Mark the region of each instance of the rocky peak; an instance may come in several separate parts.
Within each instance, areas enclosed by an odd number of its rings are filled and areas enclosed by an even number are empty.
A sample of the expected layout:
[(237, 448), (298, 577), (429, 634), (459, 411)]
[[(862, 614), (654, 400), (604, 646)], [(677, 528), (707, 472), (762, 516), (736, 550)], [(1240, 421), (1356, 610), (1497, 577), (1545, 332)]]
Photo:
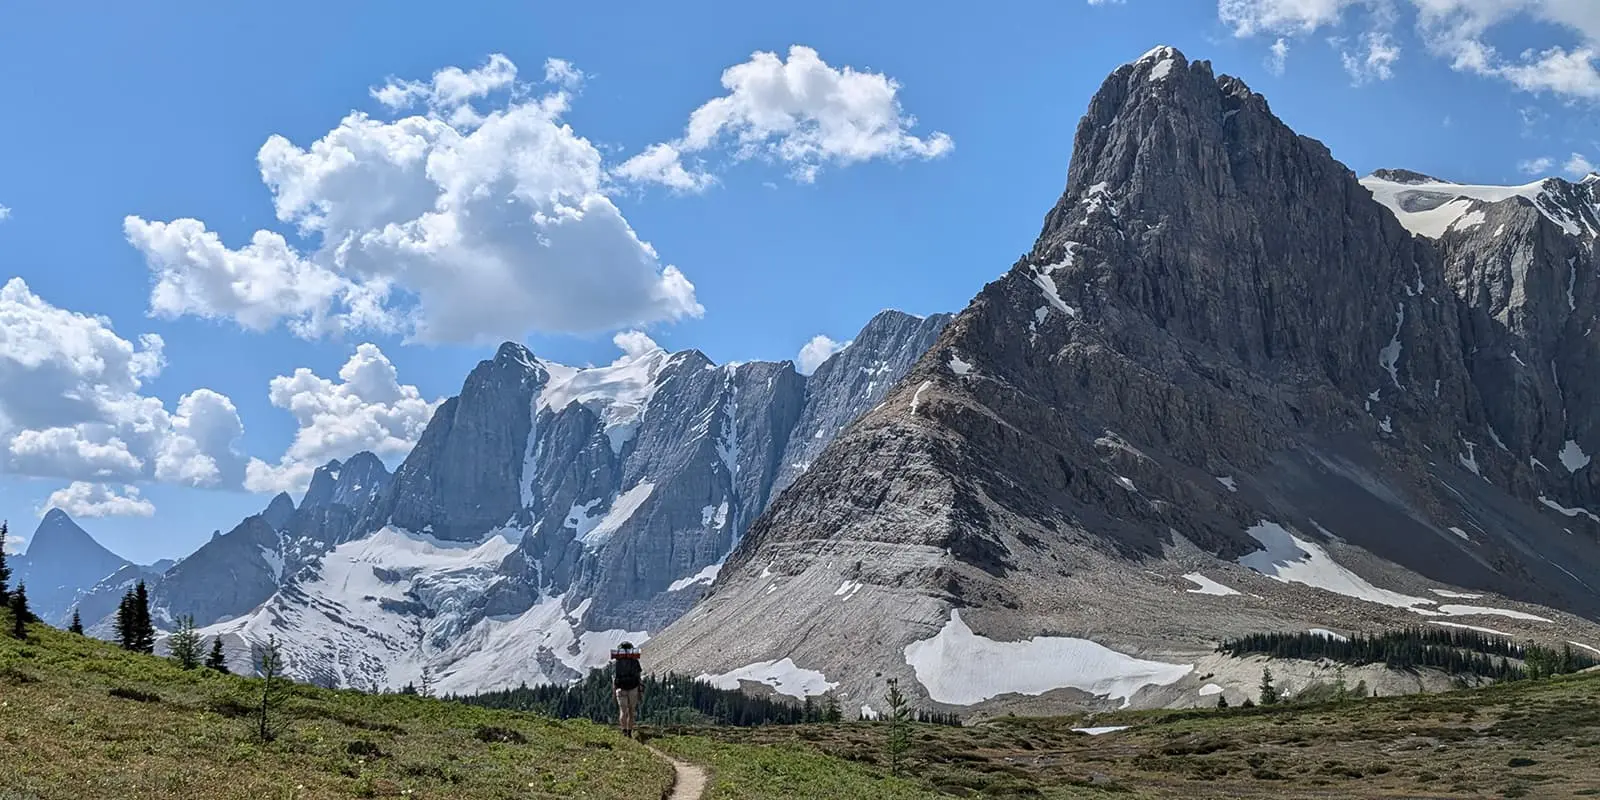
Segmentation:
[(292, 499), (286, 492), (279, 492), (262, 512), (263, 518), (276, 530), (284, 530), (289, 524), (294, 515), (296, 508)]
[(1441, 184), (1450, 182), (1426, 174), (1406, 169), (1391, 169), (1386, 168), (1373, 171), (1371, 177), (1396, 183), (1411, 185), (1424, 184)]
[(413, 531), (430, 533), (443, 539), (474, 540), (492, 529), (517, 519), (524, 506), (521, 484), (538, 396), (550, 379), (550, 371), (522, 345), (508, 342), (501, 346), (493, 359), (480, 362), (467, 377), (460, 394), (439, 406), (419, 440), (362, 523), (362, 528), (374, 530), (388, 522)]

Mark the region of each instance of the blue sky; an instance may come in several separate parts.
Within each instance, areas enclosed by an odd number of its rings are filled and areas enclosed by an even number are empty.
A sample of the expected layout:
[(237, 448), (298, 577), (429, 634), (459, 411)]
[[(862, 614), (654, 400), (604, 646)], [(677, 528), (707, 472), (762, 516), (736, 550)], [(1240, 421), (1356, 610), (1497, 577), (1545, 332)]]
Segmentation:
[[(1397, 165), (1464, 182), (1518, 183), (1599, 162), (1593, 49), (1600, 34), (1600, 5), (1582, 0), (1061, 0), (1000, 5), (820, 2), (758, 9), (747, 4), (635, 4), (602, 14), (537, 3), (287, 3), (256, 12), (226, 3), (171, 2), (77, 14), (56, 4), (12, 4), (0, 11), (0, 69), (6, 124), (0, 135), (0, 281), (19, 278), (0, 299), (0, 512), (23, 534), (54, 501), (115, 550), (137, 560), (183, 555), (271, 498), (244, 488), (296, 487), (320, 460), (377, 445), (394, 465), (432, 409), (501, 338), (523, 339), (543, 357), (574, 364), (609, 362), (620, 354), (613, 333), (641, 329), (666, 349), (699, 348), (718, 361), (791, 358), (817, 334), (842, 342), (885, 306), (923, 313), (958, 309), (1027, 249), (1063, 184), (1076, 123), (1107, 72), (1162, 43), (1245, 79), (1297, 131), (1320, 139), (1358, 173)], [(321, 153), (312, 144), (343, 129), (343, 140), (393, 145), (383, 169)], [(435, 155), (465, 141), (486, 145), (425, 170), (394, 166), (404, 132)], [(845, 100), (774, 96), (772, 80), (819, 81)], [(552, 208), (585, 210), (581, 223), (540, 229), (527, 219)], [(281, 237), (278, 249), (244, 250), (259, 229)], [(363, 242), (338, 256), (327, 241), (338, 236)], [(354, 110), (370, 115), (367, 128), (343, 124)], [(249, 274), (248, 292), (218, 270)], [(451, 228), (406, 227), (426, 216)]]

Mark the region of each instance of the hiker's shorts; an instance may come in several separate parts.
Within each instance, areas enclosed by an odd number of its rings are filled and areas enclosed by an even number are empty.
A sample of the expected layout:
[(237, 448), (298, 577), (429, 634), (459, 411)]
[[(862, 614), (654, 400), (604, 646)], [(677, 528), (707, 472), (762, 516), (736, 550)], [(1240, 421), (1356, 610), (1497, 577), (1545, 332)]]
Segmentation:
[(630, 730), (634, 728), (636, 714), (642, 698), (642, 688), (624, 689), (618, 688), (614, 690), (618, 704), (620, 723), (620, 727), (626, 730)]

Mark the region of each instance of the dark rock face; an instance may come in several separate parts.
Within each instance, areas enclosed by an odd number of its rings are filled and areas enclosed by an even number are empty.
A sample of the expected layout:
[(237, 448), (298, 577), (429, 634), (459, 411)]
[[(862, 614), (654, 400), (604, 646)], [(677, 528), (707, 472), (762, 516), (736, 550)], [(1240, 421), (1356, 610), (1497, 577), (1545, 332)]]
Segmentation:
[[(1243, 82), (1160, 47), (1109, 76), (1079, 125), (1065, 191), (1029, 254), (983, 290), (879, 405), (840, 435), (757, 521), (724, 566), (708, 599), (651, 643), (662, 668), (717, 672), (785, 656), (842, 683), (855, 696), (881, 697), (883, 674), (917, 686), (906, 648), (938, 633), (954, 608), (1006, 641), (1079, 630), (1138, 649), (1161, 648), (1307, 619), (1305, 600), (1262, 591), (1250, 618), (1226, 616), (1162, 582), (1184, 573), (1175, 554), (1227, 566), (1263, 547), (1247, 530), (1266, 520), (1333, 548), (1358, 548), (1395, 581), (1463, 586), (1600, 620), (1600, 563), (1587, 522), (1585, 512), (1540, 504), (1541, 490), (1567, 508), (1586, 498), (1577, 485), (1535, 482), (1526, 453), (1550, 459), (1566, 438), (1589, 436), (1589, 414), (1562, 400), (1595, 390), (1600, 351), (1560, 344), (1585, 336), (1564, 296), (1571, 260), (1594, 250), (1594, 237), (1539, 226), (1553, 214), (1515, 205), (1497, 212), (1538, 235), (1496, 249), (1445, 238), (1442, 247), (1411, 234), (1322, 144), (1291, 132)], [(1569, 220), (1592, 219), (1593, 195), (1554, 200)], [(1539, 359), (1522, 375), (1506, 366), (1511, 346)], [(1390, 172), (1386, 180), (1410, 185), (1437, 182), (1418, 173)], [(1352, 611), (1396, 626), (1419, 618)], [(1510, 450), (1490, 445), (1493, 422)]]
[(34, 613), (51, 625), (65, 625), (81, 596), (103, 579), (132, 564), (103, 547), (61, 510), (52, 508), (44, 515), (29, 541), (26, 552), (20, 557), (13, 557), (11, 585), (25, 585)]
[(372, 521), (389, 520), (399, 526), (449, 540), (469, 540), (517, 518), (522, 509), (520, 482), (523, 463), (532, 423), (533, 401), (549, 376), (524, 347), (509, 343), (502, 345), (493, 360), (480, 363), (467, 378), (460, 395), (439, 407), (413, 451), (395, 473), (392, 488), (379, 499)]
[(807, 402), (785, 449), (779, 476), (773, 486), (772, 496), (778, 495), (806, 471), (830, 442), (861, 414), (881, 402), (895, 384), (933, 344), (952, 317), (948, 314), (937, 314), (924, 318), (889, 310), (874, 317), (849, 346), (826, 361), (807, 380)]

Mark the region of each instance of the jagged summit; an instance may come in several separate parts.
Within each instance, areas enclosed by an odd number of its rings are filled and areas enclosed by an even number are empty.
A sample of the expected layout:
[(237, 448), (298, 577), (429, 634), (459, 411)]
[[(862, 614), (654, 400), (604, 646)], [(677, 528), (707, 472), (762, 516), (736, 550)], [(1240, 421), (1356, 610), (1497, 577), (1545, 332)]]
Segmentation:
[[(1200, 703), (1239, 677), (1205, 685), (1229, 666), (1212, 660), (1215, 639), (1257, 630), (1366, 629), (1484, 616), (1547, 641), (1600, 634), (1600, 575), (1588, 453), (1600, 451), (1600, 412), (1569, 402), (1600, 379), (1597, 351), (1574, 347), (1597, 303), (1591, 254), (1535, 225), (1539, 211), (1506, 222), (1504, 251), (1470, 243), (1459, 259), (1411, 232), (1322, 143), (1289, 129), (1247, 85), (1167, 47), (1115, 70), (1093, 97), (1077, 131), (1066, 185), (1031, 252), (980, 292), (882, 402), (836, 438), (754, 524), (718, 573), (709, 598), (649, 644), (661, 668), (736, 677), (784, 688), (802, 678), (851, 698), (879, 698), (889, 677), (937, 705), (1001, 712), (1042, 695), (1032, 709)], [(985, 654), (1036, 652), (1094, 667), (1049, 674), (984, 662)], [(1517, 395), (1548, 375), (1563, 388)]]
[(55, 622), (65, 619), (76, 601), (78, 592), (131, 563), (104, 547), (60, 508), (51, 508), (44, 515), (28, 541), (25, 553), (14, 564), (13, 585), (26, 584), (33, 607), (41, 618)]
[(1417, 184), (1448, 184), (1452, 182), (1408, 169), (1391, 169), (1385, 168), (1376, 170), (1368, 177), (1395, 183), (1412, 185)]

